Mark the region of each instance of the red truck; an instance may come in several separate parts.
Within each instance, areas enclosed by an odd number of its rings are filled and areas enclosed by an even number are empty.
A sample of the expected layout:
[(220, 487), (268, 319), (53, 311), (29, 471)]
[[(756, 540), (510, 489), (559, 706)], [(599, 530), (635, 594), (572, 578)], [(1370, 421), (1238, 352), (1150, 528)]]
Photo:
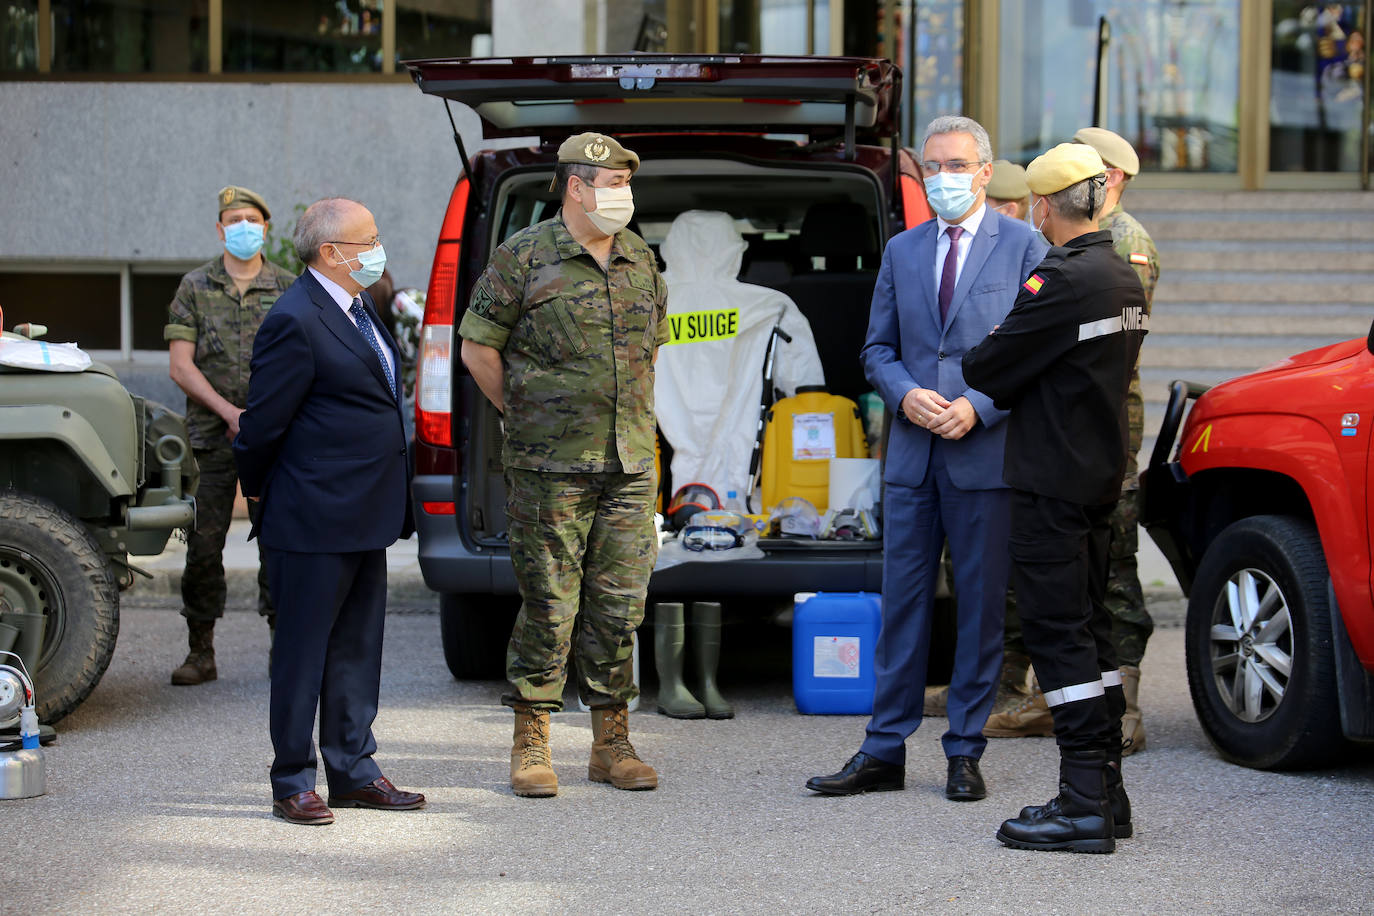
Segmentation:
[(1187, 597), (1186, 662), (1192, 699), (1204, 731), (1225, 759), (1261, 769), (1294, 769), (1335, 763), (1352, 742), (1374, 742), (1374, 594), (1371, 579), (1371, 428), (1374, 424), (1374, 329), (1369, 336), (1306, 352), (1210, 388), (1176, 380), (1149, 466), (1142, 476), (1142, 522), (1170, 562)]

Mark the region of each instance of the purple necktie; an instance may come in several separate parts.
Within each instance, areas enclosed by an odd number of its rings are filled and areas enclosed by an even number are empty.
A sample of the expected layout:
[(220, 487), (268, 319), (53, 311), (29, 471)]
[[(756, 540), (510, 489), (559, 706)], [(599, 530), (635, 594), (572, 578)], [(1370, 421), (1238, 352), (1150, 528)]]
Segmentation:
[(956, 285), (958, 250), (958, 240), (963, 231), (962, 227), (950, 226), (945, 230), (950, 240), (949, 248), (944, 261), (938, 297), (940, 316), (942, 327), (947, 321), (948, 313)]

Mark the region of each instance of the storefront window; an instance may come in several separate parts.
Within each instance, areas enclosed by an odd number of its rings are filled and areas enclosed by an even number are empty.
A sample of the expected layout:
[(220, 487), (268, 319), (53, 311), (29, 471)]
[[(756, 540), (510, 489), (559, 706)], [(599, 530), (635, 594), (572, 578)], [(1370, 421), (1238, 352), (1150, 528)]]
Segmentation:
[(1275, 0), (1273, 14), (1272, 67), (1270, 81), (1270, 171), (1359, 172), (1365, 100), (1364, 95), (1366, 56), (1365, 3), (1313, 3), (1296, 0)]
[(398, 60), (473, 55), (473, 36), (490, 35), (492, 28), (491, 0), (399, 0), (396, 4), (396, 52)]
[(998, 154), (1023, 163), (1093, 122), (1099, 16), (1106, 16), (1112, 37), (1107, 52), (1105, 125), (1133, 142), (1144, 170), (1234, 172), (1237, 168), (1240, 1), (1236, 0), (1045, 0), (1033, 3), (1001, 3)]
[(185, 2), (169, 0), (51, 0), (53, 50), (51, 67), (54, 72), (115, 73), (160, 73), (205, 72), (208, 68), (208, 0)]
[(963, 0), (931, 0), (916, 3), (913, 59), (906, 66), (906, 77), (911, 94), (909, 122), (904, 132), (912, 145), (919, 143), (925, 125), (938, 116), (963, 113), (963, 53), (965, 33)]
[(0, 5), (0, 72), (36, 71), (38, 65), (37, 54), (37, 0), (28, 0), (28, 2), (11, 2)]
[(381, 71), (382, 0), (297, 0), (288, 4), (277, 0), (223, 0), (224, 36), (223, 72), (314, 72), (361, 73)]

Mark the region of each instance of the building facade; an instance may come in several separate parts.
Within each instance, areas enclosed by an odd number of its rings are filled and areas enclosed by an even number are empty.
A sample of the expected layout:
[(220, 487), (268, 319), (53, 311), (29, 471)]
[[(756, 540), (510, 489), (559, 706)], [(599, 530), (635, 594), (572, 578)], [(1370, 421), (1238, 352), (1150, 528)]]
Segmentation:
[[(73, 340), (111, 359), (165, 361), (164, 312), (180, 274), (217, 254), (213, 194), (225, 183), (243, 184), (262, 192), (274, 210), (274, 240), (286, 239), (300, 205), (336, 193), (361, 199), (376, 212), (397, 284), (422, 287), (458, 159), (443, 105), (413, 88), (399, 61), (425, 57), (645, 51), (883, 56), (904, 70), (904, 143), (917, 144), (921, 126), (939, 113), (968, 113), (989, 127), (998, 155), (1024, 162), (1094, 120), (1130, 138), (1142, 156), (1140, 187), (1248, 191), (1284, 189), (1358, 192), (1369, 187), (1371, 111), (1366, 51), (1372, 4), (1256, 0), (303, 0), (0, 0), (0, 155), (10, 180), (0, 211), (0, 300), (8, 325), (26, 319), (50, 325), (52, 340)], [(470, 150), (481, 144), (476, 118), (458, 110), (458, 126)]]

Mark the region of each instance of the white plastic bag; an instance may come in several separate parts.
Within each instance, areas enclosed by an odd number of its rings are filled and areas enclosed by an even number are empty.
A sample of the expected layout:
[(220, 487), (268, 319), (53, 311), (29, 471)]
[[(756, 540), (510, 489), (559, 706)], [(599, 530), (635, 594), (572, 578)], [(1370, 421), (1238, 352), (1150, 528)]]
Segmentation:
[(0, 340), (0, 365), (32, 370), (59, 372), (80, 372), (90, 367), (92, 363), (91, 357), (74, 343), (53, 344), (43, 341), (8, 337)]

